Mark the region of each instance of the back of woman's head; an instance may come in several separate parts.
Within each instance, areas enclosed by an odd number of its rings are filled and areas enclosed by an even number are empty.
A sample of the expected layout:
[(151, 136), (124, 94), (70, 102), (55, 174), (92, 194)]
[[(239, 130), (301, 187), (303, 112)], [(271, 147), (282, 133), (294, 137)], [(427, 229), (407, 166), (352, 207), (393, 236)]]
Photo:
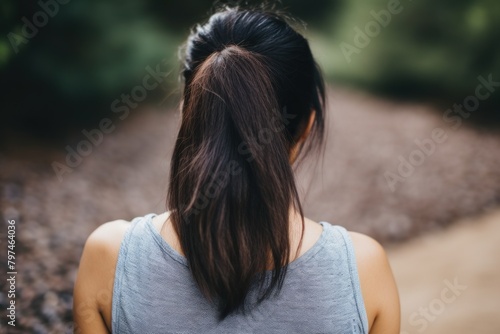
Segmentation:
[[(197, 27), (188, 39), (183, 72), (185, 84), (182, 108), (182, 121), (173, 154), (167, 203), (172, 221), (195, 281), (204, 295), (219, 306), (220, 319), (237, 310), (245, 310), (245, 298), (253, 282), (260, 282), (260, 301), (271, 296), (272, 291), (280, 292), (286, 273), (286, 265), (290, 258), (289, 217), (291, 210), (297, 210), (303, 216), (291, 163), (291, 155), (310, 129), (307, 143), (321, 144), (324, 126), (324, 90), (323, 81), (306, 39), (289, 25), (283, 17), (271, 11), (255, 9), (226, 8), (213, 15), (206, 24)], [(273, 268), (269, 284), (264, 284), (263, 276), (268, 268)], [(311, 118), (315, 122), (309, 127)]]

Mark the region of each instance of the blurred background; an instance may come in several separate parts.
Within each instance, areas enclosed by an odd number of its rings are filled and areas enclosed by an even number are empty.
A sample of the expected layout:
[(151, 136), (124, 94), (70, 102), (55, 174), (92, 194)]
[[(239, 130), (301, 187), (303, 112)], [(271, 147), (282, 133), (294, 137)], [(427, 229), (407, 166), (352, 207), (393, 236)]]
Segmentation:
[[(331, 222), (373, 236), (385, 245), (400, 289), (402, 308), (402, 333), (500, 333), (500, 73), (500, 2), (492, 0), (370, 0), (283, 0), (275, 6), (294, 15), (296, 28), (306, 35), (328, 82), (328, 138), (324, 157), (312, 157), (296, 171), (308, 218)], [(72, 331), (72, 289), (85, 238), (101, 223), (120, 218), (129, 220), (150, 212), (163, 213), (168, 176), (169, 160), (179, 121), (179, 50), (193, 25), (207, 18), (213, 7), (210, 1), (123, 0), (119, 1), (45, 0), (38, 1), (4, 0), (0, 3), (0, 206), (2, 216), (1, 247), (7, 246), (7, 220), (16, 220), (17, 307), (16, 329), (1, 323), (0, 333), (68, 333)], [(1, 279), (0, 309), (7, 308), (6, 284)], [(443, 291), (452, 291), (455, 298), (443, 298)], [(7, 272), (6, 258), (1, 267)]]

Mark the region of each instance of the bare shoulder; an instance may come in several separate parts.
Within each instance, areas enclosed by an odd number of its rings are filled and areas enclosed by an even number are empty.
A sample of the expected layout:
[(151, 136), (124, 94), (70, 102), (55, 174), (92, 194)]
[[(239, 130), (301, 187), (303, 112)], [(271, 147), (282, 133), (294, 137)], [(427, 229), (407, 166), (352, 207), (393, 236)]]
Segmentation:
[(115, 220), (101, 225), (93, 231), (87, 239), (84, 248), (82, 256), (82, 261), (86, 259), (91, 261), (88, 261), (88, 266), (79, 269), (85, 269), (95, 273), (100, 272), (101, 274), (114, 272), (114, 268), (117, 261), (121, 243), (127, 230), (131, 224), (130, 222), (123, 220)]
[(131, 223), (123, 220), (115, 220), (101, 225), (93, 231), (87, 239), (82, 254), (74, 289), (74, 297), (73, 312), (76, 325), (82, 333), (92, 332), (93, 333), (104, 333), (110, 331), (111, 325), (111, 315), (112, 295), (115, 270), (121, 243)]
[(91, 233), (86, 242), (85, 247), (90, 250), (95, 248), (99, 248), (102, 250), (115, 251), (119, 251), (119, 248), (125, 234), (131, 224), (129, 221), (121, 220), (117, 220), (109, 222), (103, 224), (98, 227)]
[(361, 264), (361, 269), (367, 269), (367, 268), (378, 271), (388, 268), (384, 268), (388, 263), (386, 253), (384, 249), (380, 243), (374, 239), (364, 234), (348, 231), (349, 235), (352, 241), (353, 246), (355, 250), (356, 258), (358, 265)]
[(385, 250), (379, 242), (369, 236), (355, 232), (349, 232), (350, 237), (354, 248), (361, 288), (369, 323), (370, 333), (399, 333), (400, 327), (400, 311), (399, 296), (393, 274)]
[(93, 231), (87, 239), (84, 248), (80, 265), (81, 274), (93, 280), (98, 277), (97, 283), (103, 282), (105, 277), (109, 281), (114, 279), (115, 267), (117, 262), (121, 244), (126, 232), (132, 223), (124, 220), (115, 220), (101, 225)]

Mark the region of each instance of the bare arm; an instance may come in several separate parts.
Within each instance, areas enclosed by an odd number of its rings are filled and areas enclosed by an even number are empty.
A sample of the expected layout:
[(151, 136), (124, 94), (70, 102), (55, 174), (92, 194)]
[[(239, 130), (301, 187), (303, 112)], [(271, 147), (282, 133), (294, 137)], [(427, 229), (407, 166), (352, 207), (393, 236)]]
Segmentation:
[(400, 334), (400, 306), (398, 290), (385, 252), (381, 245), (373, 239), (365, 235), (353, 232), (349, 232), (355, 249), (357, 263), (363, 297), (367, 312), (370, 329), (370, 334)]
[(75, 326), (74, 333), (106, 334), (111, 332), (111, 311), (114, 274), (120, 246), (122, 240), (129, 223), (124, 221), (114, 221), (100, 226), (89, 236), (86, 242), (81, 259), (74, 290), (73, 313)]

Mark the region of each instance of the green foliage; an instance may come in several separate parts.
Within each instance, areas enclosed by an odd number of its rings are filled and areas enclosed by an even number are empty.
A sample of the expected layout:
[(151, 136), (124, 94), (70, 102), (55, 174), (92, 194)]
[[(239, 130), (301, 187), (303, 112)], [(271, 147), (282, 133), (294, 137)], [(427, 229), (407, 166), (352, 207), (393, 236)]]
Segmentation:
[[(42, 133), (57, 132), (71, 124), (77, 126), (109, 116), (112, 102), (138, 85), (147, 73), (144, 68), (165, 64), (172, 74), (163, 87), (148, 93), (148, 98), (167, 94), (176, 89), (178, 69), (177, 50), (194, 24), (207, 18), (213, 6), (211, 1), (201, 0), (168, 1), (162, 0), (122, 0), (118, 1), (74, 0), (59, 6), (57, 13), (32, 36), (27, 38), (24, 18), (32, 23), (34, 15), (43, 10), (37, 0), (3, 0), (0, 4), (0, 80), (3, 105), (0, 125), (16, 124), (31, 131), (38, 130)], [(316, 0), (312, 2), (301, 0), (283, 0), (277, 6), (305, 21), (310, 28), (306, 33), (311, 39), (314, 50), (329, 78), (335, 81), (355, 85), (392, 96), (451, 101), (459, 101), (474, 92), (479, 75), (486, 76), (491, 73), (496, 81), (500, 80), (500, 2), (493, 0), (400, 0), (401, 11), (390, 16), (390, 23), (371, 35), (366, 46), (356, 45), (356, 27), (365, 31), (366, 25), (375, 20), (371, 11), (378, 13), (396, 0)], [(341, 49), (342, 42), (351, 45), (356, 51), (347, 55)], [(500, 93), (486, 101), (495, 106), (500, 105)], [(56, 3), (56, 0), (43, 0), (44, 3)], [(263, 2), (248, 0), (250, 5)], [(235, 3), (228, 0), (220, 3)]]
[(213, 2), (205, 0), (187, 0), (183, 1), (149, 1), (149, 7), (164, 23), (168, 27), (172, 29), (185, 29), (207, 18), (213, 10), (226, 4), (231, 5), (239, 4), (249, 7), (274, 7), (292, 14), (300, 19), (305, 21), (314, 26), (320, 26), (326, 22), (331, 18), (331, 14), (336, 10), (341, 2), (341, 0), (316, 0), (312, 3), (304, 0), (269, 0), (265, 1), (259, 0), (248, 0), (244, 1), (226, 0), (221, 0)]
[[(343, 10), (335, 17), (339, 19), (331, 23), (329, 31), (318, 36), (313, 43), (328, 74), (335, 81), (354, 84), (375, 91), (398, 97), (460, 101), (467, 96), (473, 94), (478, 83), (477, 76), (492, 74), (496, 82), (500, 80), (500, 3), (495, 0), (450, 0), (434, 1), (430, 0), (400, 1), (399, 12), (391, 15), (391, 20), (385, 27), (381, 25), (379, 34), (372, 26), (372, 36), (366, 46), (358, 47), (364, 43), (356, 44), (355, 37), (360, 34), (354, 30), (357, 26), (365, 33), (370, 21), (375, 21), (372, 11), (377, 13), (388, 8), (388, 4), (395, 2), (386, 0), (352, 0), (344, 2)], [(343, 42), (355, 47), (356, 51), (352, 53), (342, 51)], [(488, 103), (499, 104), (500, 94), (496, 94)]]
[(11, 41), (8, 37), (0, 43), (0, 64), (3, 101), (8, 102), (2, 109), (5, 121), (44, 133), (62, 130), (68, 125), (76, 125), (94, 121), (110, 114), (110, 103), (124, 93), (129, 93), (134, 86), (141, 85), (143, 77), (147, 74), (146, 66), (154, 67), (161, 63), (177, 66), (176, 56), (179, 39), (163, 29), (147, 9), (146, 2), (131, 0), (123, 0), (118, 3), (88, 0), (70, 2), (65, 5), (60, 5), (57, 13), (44, 25), (40, 25), (31, 38), (23, 34), (24, 17), (33, 23), (33, 15), (43, 10), (36, 4), (30, 7), (19, 4), (9, 24), (2, 24), (2, 35), (7, 36), (12, 32), (21, 37), (19, 44)]
[[(73, 0), (65, 4), (58, 4), (57, 0), (41, 0), (46, 4), (56, 4), (57, 8), (51, 7), (55, 14), (51, 15), (36, 0), (3, 0), (0, 5), (0, 77), (3, 115), (1, 125), (13, 124), (32, 132), (47, 133), (57, 133), (73, 125), (77, 128), (111, 114), (111, 103), (142, 83), (147, 65), (153, 68), (160, 63), (168, 67), (172, 74), (165, 84), (155, 92), (148, 92), (148, 97), (166, 95), (176, 89), (178, 69), (177, 51), (179, 46), (188, 35), (190, 26), (207, 18), (213, 6), (211, 1), (201, 0), (170, 1), (150, 0), (128, 0), (112, 1), (90, 0)], [(329, 10), (334, 8), (338, 1), (318, 0), (314, 6), (299, 0), (283, 0), (283, 4), (277, 6), (292, 11), (304, 20), (320, 23), (329, 17)], [(42, 24), (34, 24), (41, 11), (49, 20)], [(251, 4), (259, 4), (263, 1), (247, 1)]]
[[(15, 26), (14, 22), (16, 18), (15, 5), (15, 0), (5, 0), (0, 3), (0, 30), (4, 36), (5, 36), (10, 29)], [(13, 57), (14, 53), (7, 39), (3, 37), (0, 41), (0, 70), (7, 66), (9, 60)]]

